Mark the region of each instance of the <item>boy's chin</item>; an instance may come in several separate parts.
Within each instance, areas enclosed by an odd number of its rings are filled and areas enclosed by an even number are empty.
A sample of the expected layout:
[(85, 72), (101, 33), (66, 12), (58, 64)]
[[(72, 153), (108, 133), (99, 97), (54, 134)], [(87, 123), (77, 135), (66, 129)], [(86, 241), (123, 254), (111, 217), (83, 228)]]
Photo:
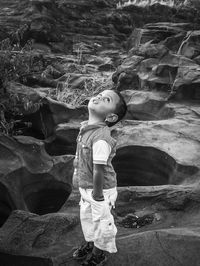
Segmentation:
[(99, 117), (104, 117), (104, 115), (101, 111), (101, 109), (100, 111), (97, 107), (96, 109), (96, 106), (89, 106), (88, 104), (88, 109), (89, 113), (91, 113)]
[(97, 105), (96, 107), (93, 103), (89, 102), (88, 105), (88, 110), (93, 111), (98, 111)]
[(88, 111), (91, 113), (98, 115), (98, 111), (95, 107), (91, 106), (93, 107), (88, 106)]
[(88, 103), (88, 109), (94, 108), (94, 105), (92, 101), (90, 100)]
[(89, 111), (91, 111), (95, 110), (94, 106), (93, 105), (89, 103), (88, 106), (87, 106)]

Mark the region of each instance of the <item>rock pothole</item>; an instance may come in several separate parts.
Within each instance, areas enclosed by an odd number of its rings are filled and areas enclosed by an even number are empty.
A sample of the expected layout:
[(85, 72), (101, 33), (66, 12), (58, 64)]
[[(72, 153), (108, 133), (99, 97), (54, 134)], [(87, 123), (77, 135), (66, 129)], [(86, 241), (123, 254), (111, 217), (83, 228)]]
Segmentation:
[(79, 132), (79, 127), (75, 126), (77, 127), (71, 126), (73, 127), (66, 126), (63, 128), (58, 128), (58, 130), (56, 130), (54, 138), (52, 142), (51, 139), (45, 141), (45, 149), (48, 154), (52, 156), (56, 156), (68, 154), (75, 154), (76, 150), (76, 144), (77, 146), (76, 139)]
[(8, 191), (6, 187), (1, 183), (0, 184), (0, 228), (3, 225), (9, 216), (12, 210), (16, 209), (16, 208)]
[(114, 158), (112, 162), (117, 175), (118, 186), (153, 186), (171, 184), (178, 184), (182, 182), (189, 176), (196, 174), (199, 170), (196, 166), (182, 165), (177, 162), (174, 158), (165, 152), (153, 147), (141, 146), (134, 145), (132, 146), (126, 146), (118, 149)]
[(190, 85), (185, 84), (179, 87), (176, 91), (175, 96), (174, 94), (174, 99), (177, 100), (195, 101), (199, 102), (200, 100), (200, 91), (199, 89), (200, 83), (196, 83), (192, 84), (188, 84)]
[(71, 192), (71, 186), (62, 182), (54, 181), (47, 181), (41, 180), (33, 184), (33, 183), (29, 184), (23, 188), (24, 200), (26, 204), (29, 211), (36, 214), (41, 215), (49, 213), (57, 212), (65, 202), (68, 198)]

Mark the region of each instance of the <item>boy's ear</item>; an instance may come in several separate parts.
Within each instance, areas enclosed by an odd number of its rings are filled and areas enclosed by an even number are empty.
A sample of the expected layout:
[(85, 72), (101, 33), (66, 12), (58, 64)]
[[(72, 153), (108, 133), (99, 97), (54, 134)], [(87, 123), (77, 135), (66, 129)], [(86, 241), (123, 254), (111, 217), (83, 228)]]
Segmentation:
[(108, 122), (113, 123), (117, 121), (118, 119), (118, 115), (113, 113), (112, 114), (108, 114), (106, 117), (105, 121)]

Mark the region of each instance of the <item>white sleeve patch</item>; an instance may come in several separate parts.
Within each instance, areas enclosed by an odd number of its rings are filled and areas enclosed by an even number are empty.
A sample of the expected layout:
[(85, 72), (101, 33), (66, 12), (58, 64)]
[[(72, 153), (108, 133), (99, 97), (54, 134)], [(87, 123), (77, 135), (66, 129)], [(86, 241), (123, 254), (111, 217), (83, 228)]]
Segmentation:
[(102, 164), (107, 165), (107, 161), (111, 152), (111, 146), (104, 140), (98, 140), (98, 141), (94, 143), (92, 148), (93, 150), (93, 163), (96, 164)]

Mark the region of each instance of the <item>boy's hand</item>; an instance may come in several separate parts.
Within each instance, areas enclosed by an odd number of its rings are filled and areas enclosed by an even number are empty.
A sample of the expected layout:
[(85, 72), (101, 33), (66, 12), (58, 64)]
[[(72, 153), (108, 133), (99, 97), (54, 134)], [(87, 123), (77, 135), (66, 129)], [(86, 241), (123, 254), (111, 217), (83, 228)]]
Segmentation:
[(98, 197), (94, 196), (94, 191), (92, 191), (92, 198), (96, 201), (104, 201), (104, 196)]
[(109, 202), (109, 206), (110, 204), (112, 208), (115, 209), (115, 203), (117, 198), (118, 192), (117, 194), (117, 190), (111, 194), (108, 198)]

